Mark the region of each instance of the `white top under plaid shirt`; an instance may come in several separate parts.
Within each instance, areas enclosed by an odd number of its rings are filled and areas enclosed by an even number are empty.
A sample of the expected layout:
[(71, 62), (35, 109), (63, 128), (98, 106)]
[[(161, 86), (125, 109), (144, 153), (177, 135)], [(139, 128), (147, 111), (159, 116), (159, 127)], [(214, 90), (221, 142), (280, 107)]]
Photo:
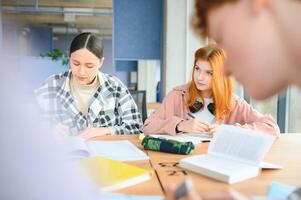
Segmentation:
[(101, 81), (100, 87), (97, 90), (92, 99), (89, 107), (87, 116), (83, 115), (83, 113), (79, 111), (71, 94), (70, 93), (69, 84), (71, 73), (72, 72), (68, 71), (67, 72), (49, 77), (40, 88), (35, 91), (38, 103), (42, 109), (43, 115), (49, 119), (52, 124), (56, 124), (61, 123), (68, 126), (70, 129), (72, 134), (78, 134), (80, 131), (90, 127), (112, 127), (112, 131), (116, 134), (137, 134), (142, 133), (142, 122), (140, 113), (138, 111), (136, 104), (125, 85), (118, 79), (110, 75), (99, 72), (99, 77)]

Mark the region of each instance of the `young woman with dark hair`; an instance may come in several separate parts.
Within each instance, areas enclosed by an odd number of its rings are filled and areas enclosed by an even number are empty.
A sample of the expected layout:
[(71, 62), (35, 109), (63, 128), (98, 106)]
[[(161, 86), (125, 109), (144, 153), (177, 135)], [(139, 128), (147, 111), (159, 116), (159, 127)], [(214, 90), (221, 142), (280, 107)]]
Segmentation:
[(70, 70), (62, 74), (50, 76), (36, 92), (38, 102), (41, 107), (43, 112), (59, 129), (74, 135), (78, 134), (87, 139), (98, 136), (108, 134), (138, 134), (141, 132), (142, 124), (141, 116), (134, 101), (125, 85), (115, 77), (101, 72), (99, 70), (103, 64), (104, 59), (102, 42), (93, 33), (82, 33), (75, 37), (71, 43), (70, 52)]

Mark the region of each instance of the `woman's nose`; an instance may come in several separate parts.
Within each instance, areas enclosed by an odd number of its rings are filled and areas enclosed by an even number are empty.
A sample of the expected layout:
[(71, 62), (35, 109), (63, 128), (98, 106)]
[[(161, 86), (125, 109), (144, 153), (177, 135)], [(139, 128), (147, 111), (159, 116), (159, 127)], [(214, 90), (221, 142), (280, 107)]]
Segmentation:
[(203, 80), (204, 78), (204, 74), (205, 73), (201, 72), (198, 77), (198, 80)]
[(80, 75), (84, 75), (85, 73), (84, 67), (80, 67), (79, 69), (79, 73)]

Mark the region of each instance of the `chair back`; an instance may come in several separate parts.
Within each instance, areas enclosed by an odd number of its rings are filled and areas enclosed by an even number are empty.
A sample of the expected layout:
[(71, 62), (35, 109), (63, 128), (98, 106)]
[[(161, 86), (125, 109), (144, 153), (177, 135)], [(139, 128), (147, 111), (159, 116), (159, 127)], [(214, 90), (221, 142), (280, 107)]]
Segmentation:
[(146, 91), (144, 90), (130, 90), (130, 92), (137, 105), (138, 109), (138, 110), (141, 114), (142, 120), (144, 124), (144, 120), (145, 121), (147, 117), (147, 113), (146, 98)]

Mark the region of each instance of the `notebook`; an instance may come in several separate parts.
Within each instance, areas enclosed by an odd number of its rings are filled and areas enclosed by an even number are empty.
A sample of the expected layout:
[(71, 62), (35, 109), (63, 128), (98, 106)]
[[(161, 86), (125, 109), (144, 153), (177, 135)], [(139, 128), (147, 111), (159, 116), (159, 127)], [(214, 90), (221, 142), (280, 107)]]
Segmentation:
[(180, 160), (180, 167), (230, 184), (236, 183), (256, 176), (261, 172), (260, 164), (271, 146), (275, 138), (272, 136), (264, 133), (260, 133), (247, 129), (223, 124), (215, 134), (209, 146), (207, 154), (199, 155), (186, 158)]
[(86, 141), (82, 138), (77, 136), (70, 136), (66, 141), (72, 159), (78, 159), (87, 157), (92, 156), (100, 156), (120, 161), (127, 161), (144, 160), (148, 160), (149, 158), (143, 151), (139, 149), (133, 144), (127, 140), (109, 141)]
[(180, 133), (176, 135), (171, 135), (157, 134), (149, 135), (156, 138), (159, 138), (170, 139), (175, 140), (181, 142), (191, 142), (196, 145), (202, 142), (207, 142), (211, 141), (212, 137), (209, 135), (205, 133)]
[(102, 157), (95, 156), (93, 157), (87, 158), (79, 161), (80, 165), (92, 180), (95, 183), (100, 186), (101, 192), (106, 192), (113, 191), (128, 187), (149, 180), (152, 176), (152, 171), (118, 161), (113, 160)]

